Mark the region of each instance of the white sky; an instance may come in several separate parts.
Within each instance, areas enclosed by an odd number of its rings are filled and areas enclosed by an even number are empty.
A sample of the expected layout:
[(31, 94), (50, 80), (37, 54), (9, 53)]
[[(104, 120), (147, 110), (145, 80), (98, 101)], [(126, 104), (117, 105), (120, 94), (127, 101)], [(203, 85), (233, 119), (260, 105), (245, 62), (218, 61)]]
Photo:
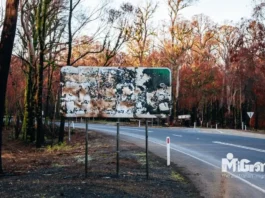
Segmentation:
[[(246, 18), (250, 18), (251, 16), (253, 5), (253, 0), (200, 0), (192, 6), (188, 8), (184, 9), (182, 13), (185, 18), (190, 19), (194, 15), (203, 13), (211, 18), (215, 22), (221, 24), (227, 20), (235, 22), (239, 22), (242, 17)], [(168, 19), (168, 12), (166, 4), (167, 0), (150, 0), (159, 3), (159, 7), (155, 15), (155, 19), (159, 20), (163, 20)], [(144, 5), (145, 0), (128, 0), (127, 1), (134, 5)], [(112, 0), (111, 2), (115, 5), (120, 4), (126, 0)]]
[[(250, 18), (251, 16), (253, 5), (253, 0), (198, 0), (194, 5), (190, 7), (185, 9), (182, 13), (185, 18), (190, 19), (194, 15), (203, 13), (211, 18), (215, 22), (220, 24), (227, 20), (235, 22), (239, 22), (242, 17), (246, 18)], [(155, 20), (164, 20), (168, 19), (167, 0), (150, 0), (153, 2), (159, 2), (159, 7), (155, 15)], [(134, 5), (144, 5), (145, 0), (108, 0), (114, 5), (119, 5), (123, 2), (129, 2)], [(103, 0), (82, 0), (89, 5), (93, 6), (98, 4)], [(4, 6), (5, 0), (0, 0), (0, 5)]]

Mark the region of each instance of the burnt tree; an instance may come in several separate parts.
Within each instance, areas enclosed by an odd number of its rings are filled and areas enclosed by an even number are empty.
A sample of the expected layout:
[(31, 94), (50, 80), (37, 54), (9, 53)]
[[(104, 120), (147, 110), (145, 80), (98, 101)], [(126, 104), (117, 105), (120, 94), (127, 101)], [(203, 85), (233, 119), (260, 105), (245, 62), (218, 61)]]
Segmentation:
[(18, 10), (18, 8), (19, 0), (7, 0), (6, 3), (6, 11), (1, 38), (0, 49), (0, 173), (3, 173), (2, 164), (2, 133), (3, 119), (5, 107), (6, 88), (10, 65), (13, 47), (16, 29)]

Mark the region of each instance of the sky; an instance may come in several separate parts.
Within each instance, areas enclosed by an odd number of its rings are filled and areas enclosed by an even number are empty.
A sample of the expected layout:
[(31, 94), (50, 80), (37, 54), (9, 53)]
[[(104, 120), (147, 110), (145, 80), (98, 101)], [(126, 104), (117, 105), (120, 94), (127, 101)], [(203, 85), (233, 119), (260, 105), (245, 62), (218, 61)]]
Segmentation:
[[(200, 0), (190, 7), (184, 9), (182, 14), (185, 18), (190, 19), (194, 15), (203, 13), (211, 18), (215, 22), (221, 24), (228, 20), (228, 21), (239, 22), (242, 17), (246, 18), (250, 18), (252, 13), (253, 4), (253, 0)], [(159, 3), (159, 7), (154, 17), (157, 20), (168, 20), (168, 12), (166, 4), (167, 0), (151, 0)], [(144, 0), (126, 0), (134, 5), (143, 5)], [(112, 0), (113, 4), (120, 5), (125, 0)]]
[[(249, 18), (251, 17), (253, 5), (253, 0), (199, 0), (195, 4), (190, 7), (186, 8), (182, 13), (185, 18), (190, 19), (194, 15), (203, 13), (211, 18), (215, 22), (222, 24), (226, 20), (230, 21), (239, 22), (242, 17)], [(167, 0), (150, 0), (153, 2), (159, 2), (159, 7), (157, 11), (154, 16), (155, 20), (167, 20), (168, 18)], [(117, 6), (124, 2), (129, 2), (134, 5), (144, 5), (145, 0), (109, 0), (112, 4)], [(95, 5), (99, 4), (101, 0), (83, 0), (89, 5)], [(0, 0), (0, 5), (4, 5), (5, 0)]]

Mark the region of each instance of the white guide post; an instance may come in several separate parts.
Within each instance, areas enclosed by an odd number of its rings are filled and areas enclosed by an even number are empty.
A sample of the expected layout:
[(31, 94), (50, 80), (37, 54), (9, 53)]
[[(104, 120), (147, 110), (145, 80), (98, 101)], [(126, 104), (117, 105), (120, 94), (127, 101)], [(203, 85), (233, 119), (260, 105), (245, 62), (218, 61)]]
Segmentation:
[(166, 138), (167, 150), (167, 166), (170, 166), (170, 137), (168, 137)]
[(70, 143), (71, 139), (71, 133), (70, 130), (71, 132), (70, 127), (70, 120), (68, 118), (68, 139)]
[(74, 121), (72, 121), (72, 128), (74, 131), (75, 128)]

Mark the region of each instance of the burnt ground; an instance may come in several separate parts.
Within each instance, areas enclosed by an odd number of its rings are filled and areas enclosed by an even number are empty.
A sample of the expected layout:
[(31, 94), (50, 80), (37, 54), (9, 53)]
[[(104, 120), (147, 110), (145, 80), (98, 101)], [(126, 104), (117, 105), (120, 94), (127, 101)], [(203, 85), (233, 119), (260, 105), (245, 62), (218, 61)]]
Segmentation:
[(0, 176), (0, 198), (13, 197), (75, 197), (128, 197), (132, 198), (141, 197), (159, 197), (163, 198), (168, 197), (200, 197), (199, 193), (191, 182), (185, 175), (180, 168), (175, 165), (166, 166), (166, 161), (149, 152), (149, 180), (146, 179), (145, 158), (145, 154), (144, 150), (130, 143), (121, 141), (120, 146), (121, 150), (120, 155), (120, 176), (116, 177), (116, 154), (115, 149), (116, 145), (116, 141), (114, 137), (90, 131), (88, 135), (89, 140), (88, 155), (89, 160), (87, 177), (85, 177), (85, 133), (81, 130), (75, 130), (71, 141), (61, 145), (48, 146), (37, 150), (33, 144), (26, 144), (18, 140), (11, 139), (11, 132), (7, 130), (3, 132), (3, 165), (5, 174)]

